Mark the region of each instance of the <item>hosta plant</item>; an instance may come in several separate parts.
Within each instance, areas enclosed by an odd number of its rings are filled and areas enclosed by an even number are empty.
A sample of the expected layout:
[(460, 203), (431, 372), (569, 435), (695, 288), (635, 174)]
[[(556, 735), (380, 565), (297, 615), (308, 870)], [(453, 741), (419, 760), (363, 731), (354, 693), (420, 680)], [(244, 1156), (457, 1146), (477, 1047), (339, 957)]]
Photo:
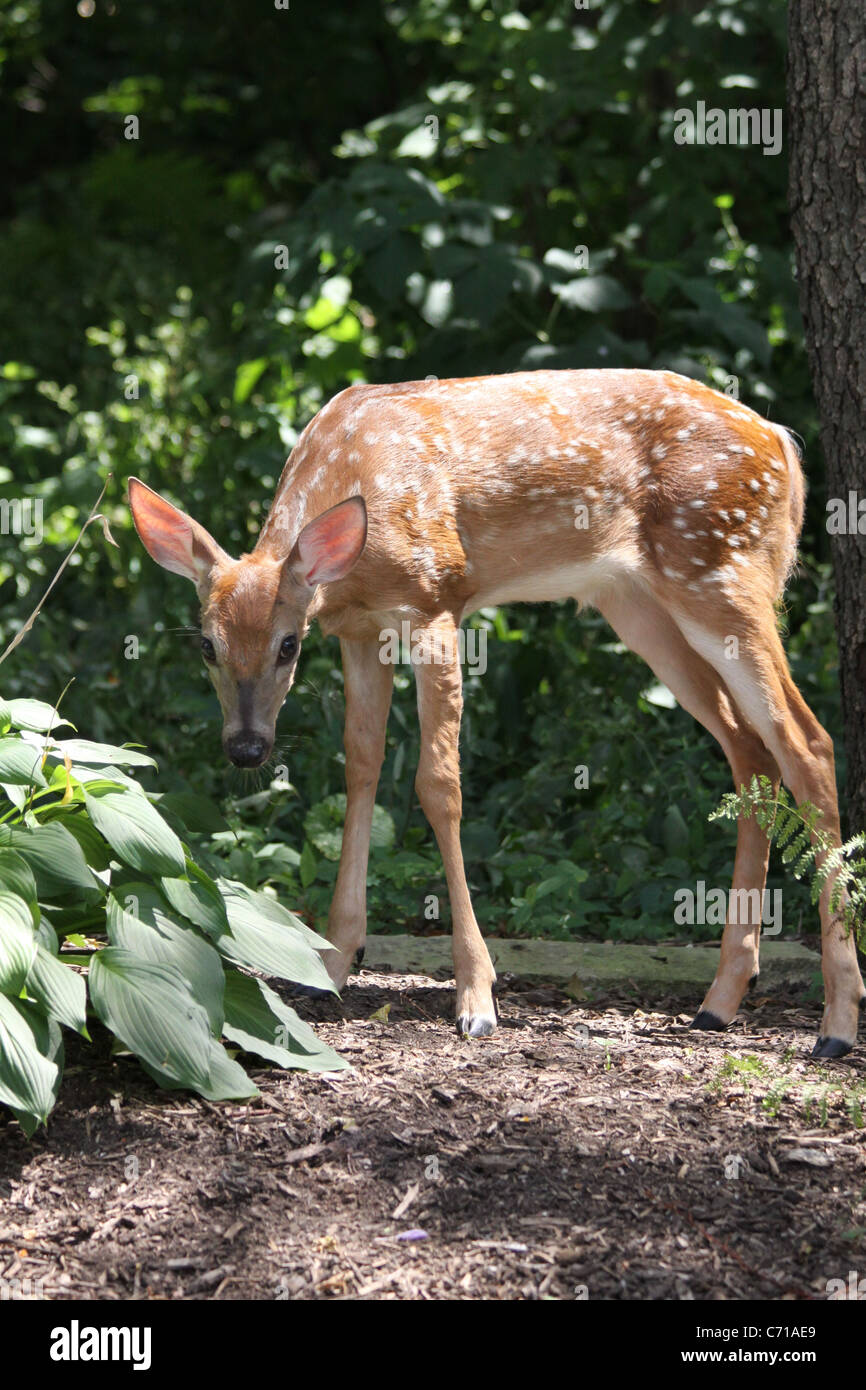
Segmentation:
[(188, 842), (197, 818), (214, 812), (191, 797), (146, 792), (135, 776), (154, 761), (140, 749), (83, 740), (47, 703), (26, 699), (0, 701), (0, 1101), (11, 1107), (28, 1136), (47, 1118), (56, 1100), (64, 1063), (63, 1028), (89, 1039), (88, 1020), (95, 1016), (114, 1035), (116, 1051), (132, 1053), (160, 1086), (191, 1089), (212, 1100), (249, 1098), (258, 1091), (232, 1052), (250, 1052), (284, 1067), (334, 1071), (347, 1065), (260, 976), (333, 990), (320, 954), (328, 944), (270, 896), (209, 871), (201, 852), (193, 859)]

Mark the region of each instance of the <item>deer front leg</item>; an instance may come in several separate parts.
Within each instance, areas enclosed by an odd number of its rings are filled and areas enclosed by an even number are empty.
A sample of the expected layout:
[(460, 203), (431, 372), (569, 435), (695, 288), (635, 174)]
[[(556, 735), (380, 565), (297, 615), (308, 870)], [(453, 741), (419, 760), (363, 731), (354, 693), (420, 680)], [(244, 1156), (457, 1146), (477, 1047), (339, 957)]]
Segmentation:
[(339, 990), (345, 986), (357, 952), (363, 947), (366, 936), (366, 883), (370, 838), (377, 785), (384, 756), (385, 734), (393, 683), (393, 665), (380, 662), (378, 642), (341, 640), (346, 703), (345, 733), (347, 805), (338, 875), (330, 910), (327, 938), (338, 949), (324, 953), (323, 960), (333, 981)]
[(416, 788), (423, 809), (434, 832), (441, 853), (448, 886), (452, 920), (452, 946), (456, 985), (457, 1032), (482, 1037), (495, 1031), (496, 1015), (492, 992), (495, 974), (487, 949), (477, 925), (466, 880), (460, 838), (462, 807), (458, 746), (462, 704), (462, 681), (458, 654), (456, 625), (450, 615), (444, 615), (413, 635), (413, 663), (415, 667), (421, 742)]

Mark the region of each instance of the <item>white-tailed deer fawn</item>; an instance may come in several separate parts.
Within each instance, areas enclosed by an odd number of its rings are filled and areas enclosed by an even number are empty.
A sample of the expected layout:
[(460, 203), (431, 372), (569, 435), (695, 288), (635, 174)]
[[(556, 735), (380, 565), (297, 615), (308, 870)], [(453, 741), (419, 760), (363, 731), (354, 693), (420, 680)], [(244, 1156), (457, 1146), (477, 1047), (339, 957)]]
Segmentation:
[[(358, 385), (341, 392), (307, 425), (287, 463), (254, 551), (234, 561), (199, 525), (135, 479), (130, 479), (130, 505), (143, 543), (157, 563), (194, 581), (201, 601), (202, 651), (224, 710), (224, 751), (240, 767), (260, 766), (270, 755), (278, 712), (292, 684), (300, 645), (311, 621), (340, 638), (345, 676), (347, 805), (341, 862), (329, 920), (327, 966), (338, 988), (344, 985), (366, 934), (366, 870), (376, 788), (384, 751), (394, 669), (380, 660), (382, 634), (409, 620), (416, 647), (427, 642), (440, 658), (415, 665), (421, 739), (416, 788), (441, 850), (451, 903), (458, 1029), (477, 1036), (495, 1029), (494, 970), (471, 908), (460, 843), (461, 798), (458, 747), (462, 702), (457, 636), (460, 621), (484, 605), (572, 598), (594, 606), (724, 749), (737, 789), (762, 773), (820, 809), (822, 827), (838, 842), (839, 822), (832, 743), (792, 681), (773, 610), (794, 563), (805, 490), (797, 452), (787, 433), (730, 398), (674, 373), (637, 370), (541, 371), (389, 386)], [(815, 1055), (834, 1058), (851, 1050), (864, 992), (852, 936), (829, 910), (829, 885), (820, 902), (826, 1009)], [(717, 1030), (729, 1024), (758, 968), (760, 921), (742, 923), (734, 912), (724, 929), (718, 971), (694, 1024)], [(734, 902), (762, 900), (768, 861), (768, 841), (753, 819), (740, 819), (734, 871)]]

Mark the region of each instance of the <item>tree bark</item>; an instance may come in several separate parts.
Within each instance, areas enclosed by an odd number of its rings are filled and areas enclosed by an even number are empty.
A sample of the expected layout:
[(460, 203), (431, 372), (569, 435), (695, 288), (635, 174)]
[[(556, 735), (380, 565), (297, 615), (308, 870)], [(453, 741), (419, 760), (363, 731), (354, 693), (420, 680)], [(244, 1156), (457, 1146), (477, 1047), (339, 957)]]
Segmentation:
[(821, 441), (826, 465), (827, 499), (864, 500), (862, 530), (832, 536), (830, 541), (836, 585), (836, 619), (847, 764), (847, 822), (852, 830), (866, 829), (866, 5), (863, 0), (791, 0), (789, 11), (788, 92), (789, 198), (808, 360), (821, 422)]

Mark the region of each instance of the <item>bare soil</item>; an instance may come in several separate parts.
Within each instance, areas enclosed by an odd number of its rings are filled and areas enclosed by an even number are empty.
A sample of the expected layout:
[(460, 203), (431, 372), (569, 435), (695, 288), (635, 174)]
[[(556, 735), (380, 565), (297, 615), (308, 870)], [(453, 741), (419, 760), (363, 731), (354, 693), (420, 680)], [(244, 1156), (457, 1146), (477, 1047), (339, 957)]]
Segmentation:
[[(49, 1128), (28, 1143), (7, 1113), (0, 1121), (0, 1281), (24, 1294), (55, 1299), (607, 1299), (827, 1299), (827, 1282), (866, 1264), (866, 1137), (859, 1110), (866, 1083), (863, 1054), (818, 1066), (807, 1061), (820, 1010), (797, 999), (752, 1000), (732, 1029), (721, 1035), (691, 1033), (682, 1000), (664, 999), (642, 1012), (627, 996), (577, 1004), (558, 990), (502, 981), (500, 1030), (492, 1039), (464, 1041), (452, 1031), (452, 989), (423, 977), (365, 973), (337, 1000), (292, 1001), (354, 1065), (350, 1072), (322, 1075), (268, 1070), (245, 1058), (263, 1096), (249, 1105), (222, 1106), (159, 1090), (130, 1058), (111, 1058), (105, 1033), (92, 1048), (72, 1040), (67, 1078)], [(370, 1018), (389, 1004), (387, 1020)]]

